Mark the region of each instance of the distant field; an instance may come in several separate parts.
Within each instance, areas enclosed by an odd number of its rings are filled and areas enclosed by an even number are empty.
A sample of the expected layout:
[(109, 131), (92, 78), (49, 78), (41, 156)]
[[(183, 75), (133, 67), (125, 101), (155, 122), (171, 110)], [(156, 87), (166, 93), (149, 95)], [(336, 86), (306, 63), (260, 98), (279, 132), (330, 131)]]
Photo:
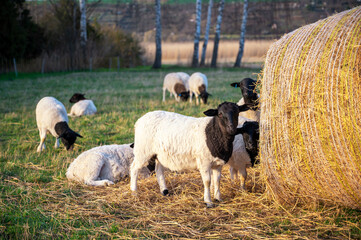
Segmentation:
[[(193, 53), (194, 43), (192, 42), (162, 42), (162, 61), (164, 64), (191, 65)], [(263, 63), (268, 49), (274, 41), (272, 40), (249, 40), (245, 42), (244, 53), (242, 60), (242, 63), (246, 64), (255, 63)], [(221, 41), (219, 46), (217, 62), (218, 66), (233, 66), (234, 62), (235, 62), (239, 47), (239, 41)], [(145, 50), (145, 57), (148, 63), (154, 61), (155, 47), (155, 43), (151, 42), (143, 42), (142, 45)], [(213, 41), (210, 41), (207, 46), (206, 59), (206, 65), (210, 65), (213, 51)], [(199, 60), (201, 57), (203, 43), (201, 41), (199, 48)]]
[[(133, 127), (136, 120), (147, 112), (158, 109), (199, 117), (209, 108), (213, 108), (223, 101), (238, 101), (241, 97), (239, 89), (230, 88), (229, 84), (247, 77), (256, 78), (261, 69), (207, 69), (167, 68), (157, 71), (144, 68), (124, 70), (119, 72), (86, 72), (37, 75), (23, 75), (17, 79), (0, 78), (0, 239), (7, 239), (158, 239), (172, 238), (179, 239), (326, 239), (361, 239), (360, 211), (334, 206), (325, 206), (321, 204), (286, 206), (281, 206), (267, 196), (262, 173), (262, 164), (248, 171), (249, 177), (246, 183), (247, 192), (240, 191), (239, 183), (231, 184), (227, 167), (224, 168), (221, 183), (222, 202), (212, 209), (206, 209), (202, 201), (203, 187), (200, 175), (197, 171), (182, 174), (170, 173), (166, 174), (166, 180), (172, 196), (163, 197), (160, 193), (155, 175), (139, 182), (139, 193), (136, 198), (129, 193), (129, 178), (110, 187), (92, 187), (70, 182), (65, 177), (66, 168), (81, 152), (100, 145), (129, 143), (133, 141)], [(46, 150), (40, 154), (35, 151), (40, 141), (35, 119), (35, 108), (38, 101), (45, 96), (53, 96), (62, 102), (69, 111), (71, 105), (68, 100), (74, 92), (82, 92), (96, 103), (99, 113), (91, 117), (71, 118), (69, 122), (70, 127), (85, 137), (78, 139), (73, 151), (67, 152), (62, 146), (58, 149), (53, 148), (55, 139), (50, 135), (46, 140)], [(183, 71), (187, 72), (202, 71), (209, 77), (209, 91), (212, 95), (207, 106), (197, 106), (186, 103), (177, 103), (167, 95), (167, 103), (162, 103), (161, 85), (165, 74), (175, 71)]]

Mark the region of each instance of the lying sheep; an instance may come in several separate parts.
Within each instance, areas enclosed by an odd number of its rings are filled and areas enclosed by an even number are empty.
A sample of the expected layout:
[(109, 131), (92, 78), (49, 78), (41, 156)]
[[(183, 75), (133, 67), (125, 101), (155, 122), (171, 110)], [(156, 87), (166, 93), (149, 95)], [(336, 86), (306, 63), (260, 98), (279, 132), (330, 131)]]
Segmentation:
[(259, 126), (258, 122), (239, 116), (238, 121), (238, 127), (241, 127), (243, 130), (242, 134), (236, 135), (233, 144), (233, 152), (231, 157), (228, 162), (230, 166), (230, 175), (232, 180), (238, 179), (238, 173), (240, 174), (241, 180), (241, 189), (245, 190), (245, 182), (247, 177), (247, 173), (246, 168), (253, 166), (256, 161), (256, 157), (258, 156), (259, 147), (258, 149), (259, 133)]
[(240, 88), (242, 93), (242, 97), (237, 104), (237, 105), (242, 106), (240, 105), (246, 104), (250, 106), (250, 110), (240, 113), (240, 115), (246, 118), (259, 122), (260, 120), (260, 111), (258, 108), (258, 102), (259, 96), (256, 92), (255, 89), (257, 81), (250, 78), (244, 78), (239, 82), (235, 82), (229, 85), (236, 88)]
[[(235, 103), (225, 102), (219, 105), (217, 109), (210, 109), (204, 112), (205, 115), (210, 117), (196, 118), (182, 115), (175, 113), (163, 111), (158, 111), (150, 112), (138, 119), (135, 125), (135, 140), (134, 153), (135, 157), (130, 170), (131, 182), (130, 187), (132, 191), (137, 191), (137, 181), (138, 171), (143, 167), (147, 165), (150, 159), (158, 159), (155, 169), (160, 190), (163, 195), (168, 195), (168, 190), (165, 182), (164, 173), (164, 167), (172, 171), (181, 171), (189, 169), (198, 169), (201, 174), (204, 186), (204, 200), (208, 208), (213, 206), (211, 199), (210, 192), (211, 169), (216, 177), (220, 176), (220, 172), (223, 165), (228, 162), (232, 154), (234, 136), (237, 132), (238, 119), (239, 111), (244, 111), (248, 109), (247, 106), (237, 106)], [(215, 185), (216, 189), (214, 195), (216, 199), (220, 199), (219, 185)]]
[(72, 107), (70, 113), (67, 115), (72, 116), (77, 116), (90, 115), (94, 115), (97, 111), (97, 109), (94, 104), (92, 100), (87, 99), (83, 96), (86, 94), (76, 93), (70, 98), (69, 102), (71, 103), (75, 103)]
[(191, 75), (189, 79), (190, 103), (191, 101), (192, 103), (192, 98), (193, 94), (195, 95), (196, 99), (196, 103), (198, 106), (199, 102), (198, 97), (200, 97), (202, 103), (207, 104), (207, 100), (210, 95), (207, 91), (208, 85), (208, 81), (206, 75), (202, 74), (204, 73), (196, 72)]
[(175, 98), (178, 102), (181, 100), (186, 102), (189, 96), (189, 93), (185, 86), (185, 85), (182, 79), (182, 75), (184, 77), (181, 73), (181, 75), (177, 73), (170, 73), (165, 76), (163, 84), (163, 103), (165, 100), (165, 93), (167, 89), (170, 93), (170, 97), (173, 94)]
[[(129, 168), (134, 159), (133, 150), (129, 144), (125, 144), (121, 145), (107, 145), (93, 148), (80, 154), (69, 166), (66, 175), (69, 180), (77, 181), (87, 185), (98, 186), (104, 186), (113, 184), (116, 182), (129, 175)], [(140, 169), (141, 175), (145, 178), (150, 176), (151, 166)]]
[(40, 143), (37, 149), (37, 152), (41, 152), (45, 147), (45, 140), (48, 131), (55, 137), (56, 137), (55, 148), (59, 148), (59, 137), (65, 146), (67, 150), (72, 149), (77, 137), (82, 137), (82, 136), (70, 129), (68, 125), (68, 118), (66, 110), (63, 104), (59, 101), (53, 97), (43, 97), (38, 103), (36, 107), (36, 117), (37, 125), (39, 130), (40, 138)]

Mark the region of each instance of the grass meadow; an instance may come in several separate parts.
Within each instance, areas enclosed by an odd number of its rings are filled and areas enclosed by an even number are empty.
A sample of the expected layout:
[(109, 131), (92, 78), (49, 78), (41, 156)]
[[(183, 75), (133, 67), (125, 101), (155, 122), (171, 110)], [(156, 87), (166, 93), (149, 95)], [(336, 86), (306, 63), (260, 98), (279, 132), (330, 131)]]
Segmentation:
[[(207, 106), (176, 102), (167, 95), (167, 103), (162, 103), (162, 82), (166, 73), (174, 71), (184, 71), (192, 74), (193, 69), (179, 68), (167, 68), (160, 70), (141, 68), (112, 72), (82, 72), (39, 75), (35, 74), (20, 75), (17, 79), (6, 77), (0, 78), (0, 239), (106, 239), (110, 238), (125, 239), (135, 238), (152, 239), (174, 238), (179, 239), (316, 239), (361, 239), (360, 211), (341, 207), (320, 204), (283, 206), (272, 200), (267, 192), (261, 172), (262, 164), (248, 170), (249, 176), (246, 183), (247, 192), (240, 191), (239, 183), (231, 183), (227, 166), (222, 171), (221, 190), (223, 202), (217, 203), (215, 208), (207, 209), (203, 203), (203, 187), (200, 174), (196, 171), (179, 174), (167, 172), (166, 179), (171, 195), (165, 198), (160, 194), (155, 175), (138, 182), (139, 189), (137, 197), (130, 194), (128, 178), (109, 187), (94, 187), (68, 181), (65, 176), (66, 168), (81, 152), (100, 145), (131, 143), (134, 135), (133, 126), (136, 120), (147, 112), (159, 109), (194, 116), (203, 116), (202, 112), (224, 101), (238, 101), (241, 97), (239, 89), (233, 89), (228, 85), (245, 77), (256, 78), (261, 69), (201, 69), (209, 78), (209, 91), (212, 95)], [(71, 106), (68, 101), (74, 92), (81, 92), (94, 101), (99, 111), (95, 116), (68, 119), (71, 129), (79, 132), (84, 138), (78, 139), (73, 151), (66, 151), (62, 145), (58, 150), (53, 148), (55, 140), (50, 134), (46, 140), (46, 149), (40, 154), (35, 151), (40, 141), (35, 119), (35, 108), (38, 101), (45, 96), (53, 96), (62, 102), (69, 112)]]

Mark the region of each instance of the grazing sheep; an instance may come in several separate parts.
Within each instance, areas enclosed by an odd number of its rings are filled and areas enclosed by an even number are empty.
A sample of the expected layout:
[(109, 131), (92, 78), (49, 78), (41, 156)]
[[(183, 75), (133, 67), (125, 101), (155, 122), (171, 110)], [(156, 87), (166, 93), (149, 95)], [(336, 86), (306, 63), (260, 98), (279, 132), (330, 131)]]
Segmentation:
[(190, 103), (191, 101), (192, 103), (192, 98), (193, 94), (195, 95), (196, 99), (196, 103), (197, 105), (199, 104), (198, 95), (201, 99), (201, 102), (205, 104), (207, 104), (207, 100), (209, 95), (212, 95), (207, 92), (208, 85), (208, 81), (206, 75), (202, 74), (204, 73), (196, 72), (191, 75), (189, 79)]
[(71, 103), (75, 103), (72, 107), (70, 113), (67, 115), (72, 116), (77, 116), (90, 115), (94, 115), (97, 111), (97, 109), (94, 104), (92, 100), (87, 99), (83, 96), (86, 94), (76, 93), (70, 98), (69, 102)]
[[(130, 187), (132, 191), (137, 191), (137, 178), (139, 169), (147, 165), (150, 159), (158, 159), (155, 169), (160, 190), (163, 195), (168, 195), (168, 190), (165, 181), (163, 169), (167, 168), (172, 171), (180, 171), (190, 169), (198, 169), (201, 174), (204, 186), (204, 200), (208, 208), (213, 206), (211, 199), (210, 192), (211, 169), (216, 177), (220, 176), (220, 172), (223, 165), (228, 161), (232, 154), (234, 136), (237, 132), (238, 119), (239, 111), (244, 111), (249, 108), (246, 106), (237, 106), (235, 103), (225, 102), (219, 105), (217, 109), (210, 109), (204, 112), (205, 115), (210, 117), (195, 118), (175, 113), (163, 111), (158, 111), (150, 112), (138, 119), (135, 125), (135, 140), (134, 153), (135, 157), (131, 167), (131, 183)], [(220, 192), (216, 184), (215, 198), (220, 200)]]
[[(134, 158), (133, 150), (129, 144), (125, 144), (121, 145), (107, 145), (93, 148), (80, 154), (70, 165), (66, 173), (67, 179), (81, 182), (87, 185), (98, 186), (104, 186), (113, 184), (116, 182), (129, 175), (130, 164), (133, 162)], [(149, 169), (145, 167), (141, 169), (141, 175), (145, 178), (150, 176), (150, 166)]]
[(173, 94), (175, 98), (178, 102), (181, 100), (186, 102), (189, 96), (189, 93), (185, 86), (185, 85), (182, 79), (182, 76), (177, 73), (170, 73), (165, 76), (163, 84), (163, 103), (165, 100), (165, 93), (167, 89), (170, 93), (170, 97)]
[(186, 73), (182, 72), (177, 72), (177, 73), (180, 77), (182, 80), (187, 91), (189, 91), (189, 80), (190, 76)]
[(66, 110), (63, 104), (59, 101), (53, 97), (43, 97), (38, 103), (36, 107), (36, 117), (37, 125), (39, 130), (40, 138), (40, 143), (37, 149), (37, 152), (41, 152), (45, 147), (45, 140), (48, 131), (55, 137), (56, 137), (55, 148), (59, 148), (59, 137), (65, 146), (67, 150), (72, 149), (77, 137), (82, 137), (82, 136), (70, 129), (68, 125), (68, 118)]
[(238, 127), (241, 127), (243, 130), (242, 134), (236, 135), (233, 144), (233, 152), (231, 157), (228, 162), (230, 166), (230, 173), (231, 179), (238, 178), (238, 173), (240, 173), (241, 181), (241, 189), (245, 190), (245, 182), (247, 177), (247, 173), (246, 168), (253, 166), (256, 161), (256, 157), (258, 156), (259, 147), (258, 149), (259, 133), (259, 123), (243, 117), (239, 115), (238, 122)]
[(250, 78), (244, 78), (239, 82), (235, 82), (229, 85), (236, 88), (238, 87), (240, 88), (242, 93), (242, 97), (237, 104), (237, 105), (242, 106), (240, 105), (246, 104), (250, 106), (250, 110), (240, 113), (240, 116), (259, 122), (260, 120), (260, 111), (258, 108), (258, 102), (259, 96), (256, 92), (255, 89), (257, 81)]

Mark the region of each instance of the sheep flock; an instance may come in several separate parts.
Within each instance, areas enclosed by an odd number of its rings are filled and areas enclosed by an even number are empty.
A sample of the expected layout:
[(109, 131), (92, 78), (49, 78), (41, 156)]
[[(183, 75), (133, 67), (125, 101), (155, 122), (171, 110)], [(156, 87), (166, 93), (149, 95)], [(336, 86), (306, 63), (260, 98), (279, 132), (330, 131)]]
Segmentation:
[[(210, 108), (202, 113), (206, 116), (197, 118), (176, 113), (159, 110), (146, 113), (135, 122), (134, 129), (134, 143), (98, 146), (83, 152), (69, 165), (66, 176), (69, 180), (92, 186), (110, 186), (126, 177), (130, 177), (130, 188), (133, 194), (137, 194), (137, 180), (139, 175), (144, 178), (152, 176), (155, 171), (161, 194), (167, 195), (173, 190), (167, 188), (164, 171), (171, 171), (198, 170), (202, 178), (204, 189), (204, 202), (207, 207), (214, 207), (211, 197), (211, 187), (216, 201), (221, 201), (220, 185), (222, 167), (229, 163), (232, 180), (240, 175), (241, 179), (240, 190), (245, 190), (245, 183), (247, 176), (247, 168), (254, 166), (258, 159), (259, 122), (258, 95), (255, 90), (256, 81), (248, 77), (236, 83), (231, 83), (232, 87), (240, 88), (242, 97), (238, 103), (228, 102), (221, 103), (215, 108)], [(80, 134), (70, 129), (68, 116), (79, 117), (87, 115), (91, 117), (95, 114), (99, 114), (93, 101), (85, 98), (83, 93), (76, 93), (70, 98), (69, 102), (74, 104), (68, 115), (63, 104), (53, 97), (44, 97), (38, 103), (36, 109), (36, 119), (40, 137), (40, 143), (37, 150), (40, 154), (45, 148), (45, 139), (48, 132), (56, 138), (55, 147), (59, 147), (61, 141), (67, 150), (72, 150), (78, 137), (83, 138)], [(183, 72), (173, 72), (165, 75), (162, 88), (163, 92), (162, 102), (166, 101), (166, 90), (175, 98), (176, 102), (189, 100), (190, 104), (195, 96), (196, 104), (206, 105), (209, 96), (207, 75), (197, 72), (190, 75)]]

